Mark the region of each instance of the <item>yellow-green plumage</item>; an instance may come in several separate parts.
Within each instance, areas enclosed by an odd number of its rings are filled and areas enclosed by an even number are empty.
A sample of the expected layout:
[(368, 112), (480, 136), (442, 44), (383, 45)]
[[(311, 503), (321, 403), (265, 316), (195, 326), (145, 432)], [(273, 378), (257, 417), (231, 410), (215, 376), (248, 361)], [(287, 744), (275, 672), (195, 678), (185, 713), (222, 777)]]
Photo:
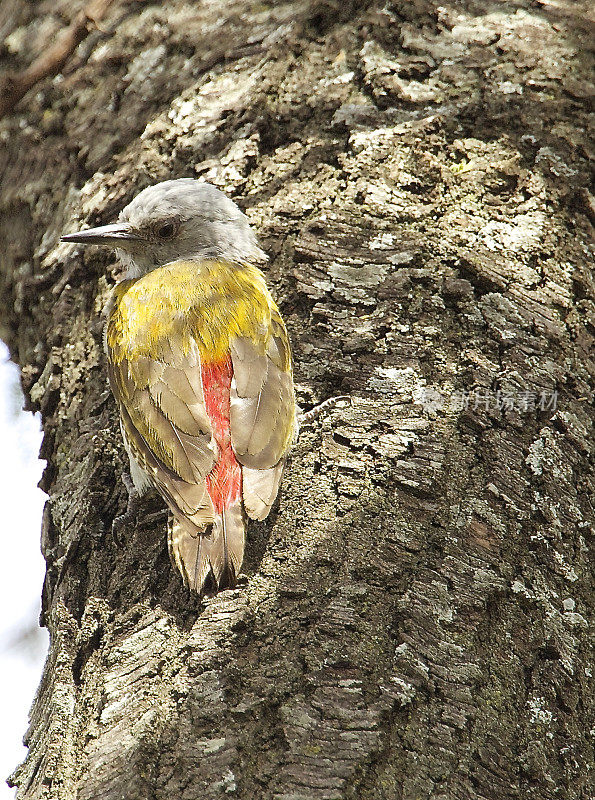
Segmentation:
[[(176, 339), (185, 354), (189, 350), (191, 340), (196, 341), (202, 358), (211, 361), (218, 361), (229, 349), (230, 340), (235, 336), (248, 336), (263, 345), (272, 316), (280, 321), (279, 312), (267, 288), (261, 271), (253, 265), (238, 266), (219, 261), (194, 262), (190, 261), (178, 261), (155, 270), (136, 280), (123, 281), (116, 289), (116, 306), (109, 322), (107, 340), (116, 361), (121, 358), (134, 359), (140, 356), (156, 356), (166, 340)], [(289, 369), (290, 365), (288, 360), (284, 369)]]

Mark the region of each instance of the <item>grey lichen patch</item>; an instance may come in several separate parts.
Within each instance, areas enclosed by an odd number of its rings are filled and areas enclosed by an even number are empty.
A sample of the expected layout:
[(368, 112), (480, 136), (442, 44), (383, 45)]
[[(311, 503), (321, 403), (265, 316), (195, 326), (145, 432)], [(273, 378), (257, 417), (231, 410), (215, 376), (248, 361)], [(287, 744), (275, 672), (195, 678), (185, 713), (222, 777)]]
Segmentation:
[(73, 396), (78, 395), (78, 390), (84, 386), (92, 370), (100, 365), (101, 353), (96, 341), (90, 333), (88, 323), (80, 318), (79, 325), (75, 325), (71, 332), (71, 341), (65, 343), (62, 352), (62, 379), (60, 389), (60, 418), (64, 419), (73, 417), (77, 412), (80, 400), (73, 401)]
[(541, 475), (543, 472), (543, 465), (545, 454), (545, 443), (543, 439), (540, 438), (534, 441), (529, 449), (529, 453), (526, 460), (527, 463), (535, 475)]
[(135, 92), (143, 95), (150, 89), (155, 78), (155, 72), (164, 72), (165, 66), (164, 61), (167, 51), (166, 45), (160, 44), (142, 51), (136, 56), (128, 66), (128, 70), (123, 79), (127, 85), (125, 93)]
[(546, 708), (544, 708), (545, 700), (543, 697), (533, 697), (526, 702), (529, 707), (530, 716), (529, 721), (533, 724), (539, 726), (547, 726), (553, 721), (553, 713)]

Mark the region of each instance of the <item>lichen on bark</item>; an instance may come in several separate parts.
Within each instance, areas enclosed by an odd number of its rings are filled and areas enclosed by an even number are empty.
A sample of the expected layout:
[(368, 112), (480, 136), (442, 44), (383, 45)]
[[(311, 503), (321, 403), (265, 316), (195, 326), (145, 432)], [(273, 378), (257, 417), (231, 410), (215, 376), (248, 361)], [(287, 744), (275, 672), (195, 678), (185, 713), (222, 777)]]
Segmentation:
[[(593, 357), (592, 198), (589, 193), (587, 2), (336, 2), (138, 4), (113, 2), (103, 24), (81, 44), (59, 77), (40, 83), (1, 124), (0, 233), (1, 332), (20, 364), (30, 405), (43, 411), (46, 507), (41, 540), (47, 563), (43, 618), (53, 642), (27, 731), (28, 757), (12, 776), (20, 798), (260, 798), (267, 800), (586, 798), (592, 796), (592, 666), (587, 624), (594, 606), (589, 554), (593, 536)], [(125, 463), (114, 404), (106, 385), (100, 313), (119, 272), (111, 257), (59, 244), (60, 232), (110, 221), (137, 191), (158, 180), (191, 175), (213, 182), (242, 204), (271, 259), (267, 274), (293, 339), (298, 400), (306, 407), (332, 394), (351, 394), (352, 403), (303, 431), (291, 457), (279, 504), (267, 522), (251, 524), (244, 577), (239, 587), (202, 602), (185, 591), (167, 556), (164, 509), (150, 500), (123, 543), (113, 542), (110, 523), (126, 502), (120, 476)], [(15, 2), (8, 6), (0, 68), (25, 68), (49, 42), (71, 7)]]

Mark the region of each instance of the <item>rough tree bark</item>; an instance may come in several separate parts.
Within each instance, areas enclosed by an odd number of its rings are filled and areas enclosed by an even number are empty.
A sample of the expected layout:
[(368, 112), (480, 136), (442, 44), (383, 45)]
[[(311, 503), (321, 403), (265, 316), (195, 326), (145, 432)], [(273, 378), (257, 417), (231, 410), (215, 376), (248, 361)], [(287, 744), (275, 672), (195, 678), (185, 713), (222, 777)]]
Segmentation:
[[(12, 776), (20, 798), (160, 798), (268, 800), (590, 798), (593, 696), (587, 623), (594, 603), (588, 555), (594, 524), (593, 425), (595, 290), (589, 259), (595, 204), (588, 192), (589, 2), (448, 0), (143, 3), (119, 0), (55, 78), (41, 82), (1, 124), (0, 247), (1, 332), (21, 366), (29, 403), (44, 414), (45, 492), (49, 492), (41, 542), (47, 562), (43, 618), (51, 633), (51, 649), (26, 735), (30, 755)], [(110, 523), (126, 502), (120, 475), (125, 465), (115, 407), (106, 386), (100, 314), (118, 270), (110, 255), (59, 244), (59, 234), (83, 224), (107, 223), (141, 188), (160, 179), (192, 175), (217, 183), (244, 207), (272, 259), (267, 274), (290, 330), (299, 400), (305, 407), (332, 394), (350, 393), (354, 403), (302, 432), (290, 462), (277, 509), (266, 523), (250, 525), (244, 582), (204, 603), (185, 591), (167, 556), (164, 510), (154, 499), (122, 545), (113, 542)], [(4, 6), (2, 68), (24, 71), (84, 3), (13, 0)]]

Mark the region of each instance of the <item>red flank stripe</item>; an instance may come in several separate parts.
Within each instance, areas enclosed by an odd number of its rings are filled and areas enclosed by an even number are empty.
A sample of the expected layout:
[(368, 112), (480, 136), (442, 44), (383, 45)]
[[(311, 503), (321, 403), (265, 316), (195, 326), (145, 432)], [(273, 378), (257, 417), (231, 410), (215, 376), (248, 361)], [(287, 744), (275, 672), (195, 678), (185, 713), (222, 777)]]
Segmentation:
[(219, 459), (206, 479), (208, 492), (213, 502), (216, 512), (221, 513), (223, 509), (236, 503), (241, 495), (241, 469), (232, 450), (230, 430), (230, 390), (233, 371), (230, 355), (218, 362), (202, 363), (202, 383), (206, 410), (211, 422), (214, 437), (219, 450)]

